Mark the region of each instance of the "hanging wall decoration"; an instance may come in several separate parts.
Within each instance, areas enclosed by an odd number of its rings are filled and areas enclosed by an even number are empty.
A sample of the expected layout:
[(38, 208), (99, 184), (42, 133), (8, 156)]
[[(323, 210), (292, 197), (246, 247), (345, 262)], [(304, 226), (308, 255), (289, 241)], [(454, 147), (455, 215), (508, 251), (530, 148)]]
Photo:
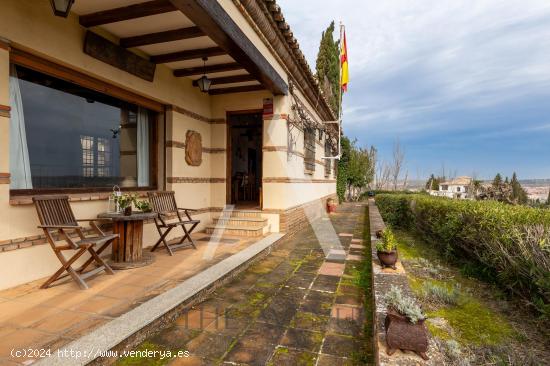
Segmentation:
[(192, 166), (200, 166), (202, 162), (202, 139), (201, 134), (195, 131), (188, 130), (186, 134), (185, 151), (185, 159), (187, 163)]

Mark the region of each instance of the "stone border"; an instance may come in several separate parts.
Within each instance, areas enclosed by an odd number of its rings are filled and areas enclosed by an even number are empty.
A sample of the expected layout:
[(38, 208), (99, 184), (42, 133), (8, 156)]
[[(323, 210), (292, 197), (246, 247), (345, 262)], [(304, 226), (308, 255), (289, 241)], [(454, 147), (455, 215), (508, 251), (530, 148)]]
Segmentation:
[(240, 273), (257, 260), (269, 254), (274, 244), (282, 238), (285, 234), (271, 234), (245, 249), (229, 257), (201, 272), (164, 293), (159, 295), (62, 348), (62, 350), (80, 352), (86, 356), (80, 359), (58, 357), (58, 352), (54, 352), (51, 358), (40, 359), (35, 365), (85, 365), (92, 362), (96, 364), (110, 364), (115, 360), (109, 359), (97, 359), (99, 354), (113, 349), (120, 352), (134, 347), (149, 335), (169, 325), (184, 310), (201, 301), (217, 288)]
[(410, 296), (414, 296), (408, 282), (406, 271), (400, 261), (396, 264), (397, 269), (393, 270), (389, 268), (382, 269), (377, 258), (376, 251), (376, 243), (380, 240), (375, 237), (376, 231), (384, 229), (386, 226), (373, 199), (369, 199), (369, 215), (371, 239), (372, 263), (372, 291), (374, 299), (374, 348), (376, 365), (398, 365), (402, 366), (433, 365), (442, 365), (444, 358), (431, 338), (430, 345), (427, 353), (431, 360), (425, 361), (420, 357), (411, 352), (403, 353), (402, 351), (398, 351), (389, 357), (386, 352), (385, 329), (384, 322), (387, 311), (384, 297), (391, 285), (397, 286), (406, 294)]

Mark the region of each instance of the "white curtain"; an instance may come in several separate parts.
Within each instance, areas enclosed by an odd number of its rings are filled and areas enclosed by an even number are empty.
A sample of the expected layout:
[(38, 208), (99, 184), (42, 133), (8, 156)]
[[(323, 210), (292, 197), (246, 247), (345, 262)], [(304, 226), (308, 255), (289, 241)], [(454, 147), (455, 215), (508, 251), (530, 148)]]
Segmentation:
[(149, 186), (149, 171), (150, 173), (149, 164), (149, 117), (147, 109), (139, 107), (137, 115), (137, 149), (138, 187), (144, 187)]
[(15, 65), (11, 64), (10, 69), (9, 87), (10, 95), (10, 104), (11, 108), (10, 115), (10, 171), (11, 175), (10, 186), (11, 189), (32, 189), (32, 183), (28, 149), (27, 142), (22, 100), (19, 82)]

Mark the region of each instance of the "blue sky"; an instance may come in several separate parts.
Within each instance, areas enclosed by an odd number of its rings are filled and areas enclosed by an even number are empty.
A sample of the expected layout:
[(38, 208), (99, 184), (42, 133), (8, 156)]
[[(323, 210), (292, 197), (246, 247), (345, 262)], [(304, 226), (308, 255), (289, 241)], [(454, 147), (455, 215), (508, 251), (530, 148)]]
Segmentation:
[(550, 178), (550, 0), (466, 0), (462, 1), (420, 0), (340, 0), (278, 0), (283, 12), (313, 70), (321, 33), (332, 20), (346, 24), (350, 70), (349, 92), (344, 96), (344, 130), (347, 135), (358, 140), (360, 145), (376, 145), (382, 160), (390, 160), (393, 143), (398, 139), (405, 151), (405, 165), (411, 179), (423, 178), (432, 173), (440, 173), (443, 167), (453, 175), (474, 175), (480, 178), (491, 178), (498, 172), (509, 176), (515, 170), (521, 178)]

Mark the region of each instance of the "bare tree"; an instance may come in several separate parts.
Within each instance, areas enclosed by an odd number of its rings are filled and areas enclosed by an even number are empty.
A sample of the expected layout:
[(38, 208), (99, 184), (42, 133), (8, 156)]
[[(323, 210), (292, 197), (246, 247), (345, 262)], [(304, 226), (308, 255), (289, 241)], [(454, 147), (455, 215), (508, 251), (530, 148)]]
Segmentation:
[(387, 163), (383, 161), (380, 161), (376, 163), (376, 181), (375, 186), (377, 190), (386, 189), (389, 184), (391, 174), (391, 170), (390, 167)]
[(398, 179), (402, 169), (405, 156), (405, 154), (401, 147), (400, 141), (396, 140), (394, 144), (393, 151), (393, 159), (391, 167), (391, 173), (393, 185), (393, 189), (397, 191), (397, 185)]
[(405, 174), (405, 177), (403, 183), (403, 190), (406, 190), (407, 189), (408, 181), (408, 169)]

